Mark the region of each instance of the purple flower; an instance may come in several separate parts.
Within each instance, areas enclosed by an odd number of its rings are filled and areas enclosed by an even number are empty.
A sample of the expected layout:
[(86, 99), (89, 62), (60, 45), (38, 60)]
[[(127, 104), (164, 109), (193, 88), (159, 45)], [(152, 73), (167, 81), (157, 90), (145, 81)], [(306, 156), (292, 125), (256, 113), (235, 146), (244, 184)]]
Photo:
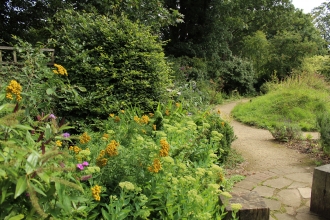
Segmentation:
[(90, 164), (86, 161), (85, 161), (81, 164), (84, 166), (88, 166)]
[(56, 116), (54, 114), (50, 114), (48, 118), (52, 119), (56, 119)]
[(85, 167), (81, 164), (77, 164), (77, 168), (80, 168), (78, 169), (83, 170), (84, 168)]
[(65, 138), (71, 137), (70, 136), (70, 134), (68, 133), (64, 133), (61, 135)]

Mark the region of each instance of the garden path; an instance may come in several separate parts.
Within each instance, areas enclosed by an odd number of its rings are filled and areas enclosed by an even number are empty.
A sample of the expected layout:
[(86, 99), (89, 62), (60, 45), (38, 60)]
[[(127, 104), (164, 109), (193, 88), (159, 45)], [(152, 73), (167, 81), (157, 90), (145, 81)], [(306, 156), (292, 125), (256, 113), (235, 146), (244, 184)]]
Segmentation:
[[(233, 192), (243, 192), (256, 191), (264, 200), (271, 211), (270, 220), (322, 220), (324, 219), (309, 211), (310, 203), (312, 179), (313, 177), (314, 164), (307, 154), (303, 154), (296, 150), (288, 148), (276, 142), (268, 130), (260, 129), (242, 124), (232, 119), (230, 115), (231, 111), (237, 103), (249, 100), (241, 100), (221, 105), (216, 107), (216, 111), (220, 110), (222, 117), (229, 119), (237, 138), (232, 144), (232, 148), (236, 149), (243, 157), (246, 161), (238, 168), (229, 172), (240, 174), (246, 176), (244, 180), (234, 185)], [(314, 138), (319, 137), (314, 132)]]

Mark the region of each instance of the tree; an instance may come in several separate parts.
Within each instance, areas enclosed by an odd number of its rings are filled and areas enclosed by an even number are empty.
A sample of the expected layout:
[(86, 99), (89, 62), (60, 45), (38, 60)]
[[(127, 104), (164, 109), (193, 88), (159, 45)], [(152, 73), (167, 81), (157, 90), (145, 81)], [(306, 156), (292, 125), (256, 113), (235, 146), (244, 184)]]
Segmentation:
[(313, 20), (315, 25), (320, 31), (323, 38), (324, 39), (328, 42), (328, 46), (330, 43), (330, 2), (324, 2), (319, 6), (317, 7), (312, 10), (312, 13), (314, 20)]

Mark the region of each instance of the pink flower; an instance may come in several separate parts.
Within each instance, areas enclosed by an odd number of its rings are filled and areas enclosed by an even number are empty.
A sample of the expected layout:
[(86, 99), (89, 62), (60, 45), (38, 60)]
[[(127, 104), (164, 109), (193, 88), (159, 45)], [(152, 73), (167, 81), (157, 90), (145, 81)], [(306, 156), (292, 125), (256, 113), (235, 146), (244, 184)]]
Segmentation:
[(70, 136), (70, 134), (68, 133), (64, 133), (61, 135), (65, 138), (71, 137)]
[(80, 168), (78, 169), (83, 170), (84, 168), (85, 167), (81, 164), (77, 164), (77, 168)]
[(54, 114), (50, 114), (48, 118), (52, 119), (56, 119), (56, 116)]
[(90, 164), (86, 161), (85, 161), (81, 164), (84, 166), (88, 166)]

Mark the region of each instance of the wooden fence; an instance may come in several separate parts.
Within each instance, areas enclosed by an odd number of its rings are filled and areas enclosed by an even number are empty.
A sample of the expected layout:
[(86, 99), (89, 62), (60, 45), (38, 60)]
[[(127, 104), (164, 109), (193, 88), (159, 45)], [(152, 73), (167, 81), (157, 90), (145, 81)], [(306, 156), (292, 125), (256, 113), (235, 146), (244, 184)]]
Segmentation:
[[(17, 57), (17, 52), (14, 47), (2, 46), (0, 46), (0, 65), (20, 65), (20, 62), (18, 62)], [(48, 66), (50, 66), (54, 65), (54, 59), (55, 49), (44, 48), (40, 50), (43, 52), (49, 52), (50, 54), (50, 62), (47, 63)], [(3, 51), (12, 51), (12, 61), (3, 61)]]

